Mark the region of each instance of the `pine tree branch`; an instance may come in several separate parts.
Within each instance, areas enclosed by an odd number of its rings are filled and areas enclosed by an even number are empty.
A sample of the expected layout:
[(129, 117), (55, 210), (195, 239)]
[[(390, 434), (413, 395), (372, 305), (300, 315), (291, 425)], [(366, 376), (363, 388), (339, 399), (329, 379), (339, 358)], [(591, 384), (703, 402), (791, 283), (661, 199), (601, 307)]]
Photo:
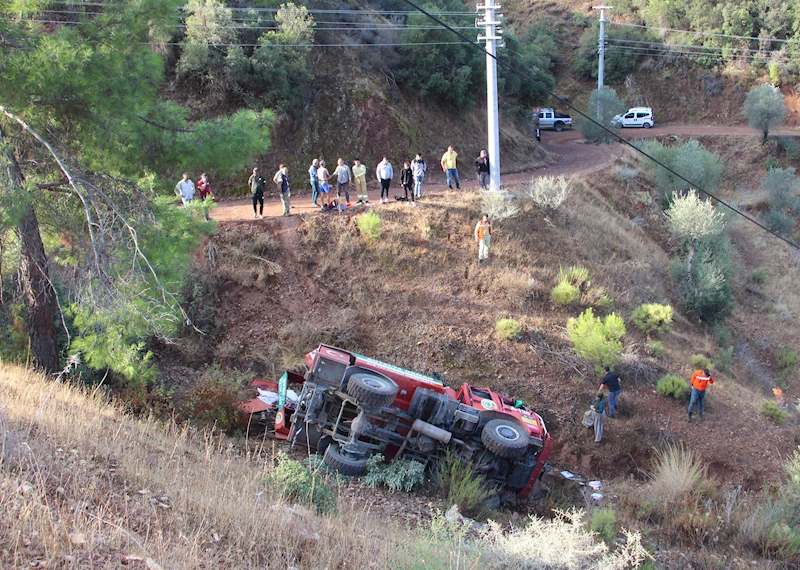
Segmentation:
[(139, 114), (136, 114), (136, 117), (149, 124), (164, 130), (175, 132), (184, 133), (193, 133), (196, 131), (189, 129), (185, 129), (174, 127), (172, 127), (158, 123)]

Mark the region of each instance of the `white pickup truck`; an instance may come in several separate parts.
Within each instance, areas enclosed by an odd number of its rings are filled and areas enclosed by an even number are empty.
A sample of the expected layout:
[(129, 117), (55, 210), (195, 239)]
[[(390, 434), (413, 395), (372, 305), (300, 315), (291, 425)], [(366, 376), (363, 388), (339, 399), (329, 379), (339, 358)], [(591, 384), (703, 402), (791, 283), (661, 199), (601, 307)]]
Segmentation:
[(566, 127), (572, 127), (573, 125), (571, 115), (557, 113), (551, 108), (540, 108), (534, 112), (534, 117), (538, 119), (538, 124), (539, 128), (551, 128), (558, 132), (562, 131)]

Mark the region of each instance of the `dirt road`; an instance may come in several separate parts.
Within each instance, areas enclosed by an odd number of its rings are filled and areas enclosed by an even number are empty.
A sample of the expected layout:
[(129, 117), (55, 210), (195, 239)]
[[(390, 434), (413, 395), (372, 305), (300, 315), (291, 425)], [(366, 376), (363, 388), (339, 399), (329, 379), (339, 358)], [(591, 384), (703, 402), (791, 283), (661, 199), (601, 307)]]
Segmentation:
[[(587, 144), (579, 131), (575, 129), (558, 133), (551, 131), (542, 131), (542, 144), (555, 158), (554, 164), (532, 171), (503, 174), (503, 183), (508, 185), (526, 182), (533, 176), (543, 175), (568, 176), (589, 171), (602, 165), (609, 160), (611, 146)], [(623, 129), (618, 133), (628, 140), (669, 136), (697, 137), (726, 135), (760, 137), (759, 133), (747, 127), (687, 125), (668, 125), (645, 129)], [(224, 200), (211, 211), (211, 218), (220, 221), (254, 221), (251, 198)], [(302, 189), (303, 194), (292, 199), (293, 215), (318, 212), (319, 208), (311, 204), (306, 173), (294, 174), (294, 187)], [(280, 200), (274, 195), (265, 200), (264, 218), (280, 218), (282, 210)], [(466, 163), (459, 169), (463, 179), (462, 188), (474, 189), (476, 184), (472, 176), (471, 164)], [(369, 180), (368, 191), (372, 204), (382, 207), (379, 203), (379, 191), (376, 180)], [(446, 191), (447, 187), (441, 183), (426, 183), (424, 192), (435, 195)], [(777, 135), (800, 136), (800, 130), (784, 130), (773, 133)], [(390, 195), (402, 194), (402, 188), (398, 185), (392, 187)], [(438, 167), (433, 161), (429, 166), (434, 169)], [(351, 200), (355, 202), (354, 195), (351, 191)]]

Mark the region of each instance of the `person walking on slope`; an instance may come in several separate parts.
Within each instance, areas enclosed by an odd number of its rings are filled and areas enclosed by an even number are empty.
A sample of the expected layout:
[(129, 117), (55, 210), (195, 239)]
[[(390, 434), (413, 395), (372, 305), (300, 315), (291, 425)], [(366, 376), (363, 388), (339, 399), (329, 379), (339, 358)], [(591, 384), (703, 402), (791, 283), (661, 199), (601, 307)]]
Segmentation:
[(447, 184), (450, 189), (452, 189), (452, 182), (454, 179), (457, 189), (460, 189), (460, 184), (457, 166), (457, 160), (458, 154), (454, 151), (453, 146), (449, 146), (447, 152), (444, 153), (441, 159), (440, 163), (443, 170), (446, 174)]
[[(407, 204), (414, 206), (416, 206), (413, 185), (413, 172), (409, 162), (404, 162), (404, 165), (401, 174), (400, 180), (403, 187)], [(409, 193), (410, 195), (410, 203), (409, 200)]]
[(337, 200), (341, 205), (341, 192), (344, 191), (347, 206), (350, 206), (349, 190), (349, 186), (352, 176), (350, 168), (345, 163), (342, 158), (339, 158), (337, 162), (337, 167), (333, 174), (337, 177)]
[(391, 164), (385, 156), (384, 156), (382, 160), (378, 165), (376, 169), (376, 175), (381, 187), (381, 192), (380, 199), (381, 203), (390, 203), (389, 195), (389, 191), (393, 175), (393, 169)]
[(606, 373), (598, 390), (601, 391), (605, 388), (607, 388), (609, 392), (608, 397), (608, 417), (615, 418), (615, 411), (618, 406), (617, 401), (619, 395), (621, 391), (621, 386), (620, 377), (615, 372), (611, 372), (609, 367), (605, 365), (604, 370)]
[(489, 182), (490, 178), (489, 174), (490, 170), (489, 165), (489, 161), (486, 150), (481, 150), (480, 155), (475, 161), (475, 163), (479, 186), (483, 190), (487, 190), (489, 187)]
[[(251, 175), (248, 180), (248, 185), (251, 191), (251, 195), (253, 203), (254, 214), (254, 218), (259, 219), (263, 219), (264, 198), (265, 180), (259, 173), (259, 168), (255, 167), (253, 170)], [(260, 210), (257, 210), (257, 205), (259, 205)]]
[(290, 186), (288, 178), (288, 169), (284, 164), (280, 164), (279, 170), (275, 174), (273, 177), (273, 182), (278, 186), (283, 207), (283, 216), (291, 216), (290, 208), (291, 210), (290, 199)]
[(180, 181), (176, 185), (174, 190), (176, 195), (180, 197), (184, 206), (191, 202), (194, 198), (195, 190), (195, 184), (189, 179), (188, 174), (184, 172)]
[(366, 166), (362, 164), (359, 159), (355, 159), (352, 169), (353, 180), (358, 200), (357, 205), (361, 205), (370, 204), (367, 193)]
[(415, 158), (411, 164), (412, 172), (414, 179), (414, 197), (417, 199), (422, 198), (422, 185), (427, 167), (427, 166), (420, 153), (417, 153)]
[(481, 220), (476, 225), (474, 232), (474, 236), (479, 245), (478, 260), (478, 264), (488, 263), (489, 250), (492, 232), (492, 226), (488, 214), (484, 214)]
[(598, 392), (595, 399), (591, 405), (589, 410), (585, 413), (582, 423), (585, 427), (590, 428), (594, 427), (595, 435), (595, 442), (599, 443), (602, 439), (604, 423), (606, 403), (603, 392)]
[(330, 207), (330, 187), (328, 182), (330, 175), (326, 167), (325, 161), (321, 160), (318, 165), (317, 172), (319, 191), (322, 196), (323, 205), (321, 207), (322, 210), (328, 210)]
[(691, 378), (692, 390), (690, 402), (688, 407), (687, 422), (692, 422), (693, 407), (697, 404), (698, 414), (701, 419), (704, 419), (703, 412), (703, 408), (705, 395), (708, 384), (713, 384), (714, 380), (708, 369), (696, 370)]
[(319, 194), (319, 181), (317, 175), (317, 170), (319, 166), (319, 162), (316, 158), (312, 160), (312, 163), (308, 170), (309, 178), (312, 189), (312, 201), (314, 206), (319, 206), (318, 200)]

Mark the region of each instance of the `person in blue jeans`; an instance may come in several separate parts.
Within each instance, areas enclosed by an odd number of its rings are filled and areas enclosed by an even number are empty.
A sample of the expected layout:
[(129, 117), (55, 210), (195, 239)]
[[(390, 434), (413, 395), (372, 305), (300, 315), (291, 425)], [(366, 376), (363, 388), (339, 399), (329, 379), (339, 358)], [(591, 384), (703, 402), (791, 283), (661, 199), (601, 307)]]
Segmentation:
[(691, 423), (693, 408), (697, 405), (698, 414), (701, 419), (704, 418), (703, 413), (704, 399), (708, 385), (714, 383), (714, 379), (707, 368), (702, 370), (696, 370), (693, 375), (691, 380), (692, 390), (687, 416), (687, 421)]
[(605, 388), (607, 388), (609, 392), (608, 399), (608, 417), (615, 418), (615, 411), (618, 406), (617, 400), (621, 390), (620, 376), (613, 372), (611, 372), (609, 367), (605, 365), (604, 370), (606, 374), (602, 380), (599, 390), (601, 391)]

